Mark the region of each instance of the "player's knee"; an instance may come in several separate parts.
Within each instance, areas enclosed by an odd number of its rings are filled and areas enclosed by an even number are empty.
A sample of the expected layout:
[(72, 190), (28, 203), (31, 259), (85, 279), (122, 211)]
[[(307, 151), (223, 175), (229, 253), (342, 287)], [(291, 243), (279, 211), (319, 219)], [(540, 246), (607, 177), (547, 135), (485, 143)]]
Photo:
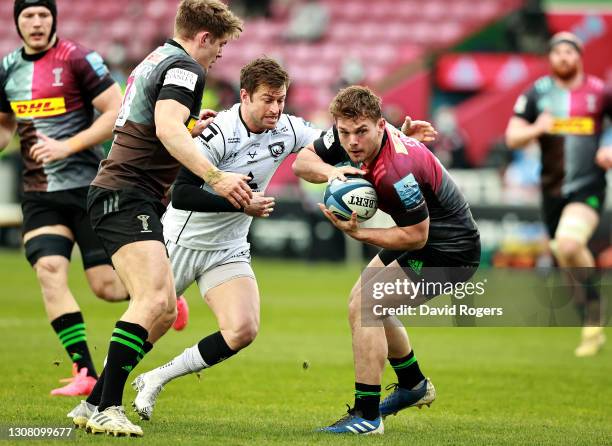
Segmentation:
[(583, 248), (582, 244), (576, 240), (571, 239), (562, 237), (555, 239), (555, 244), (556, 255), (564, 259), (571, 260), (578, 256)]
[(91, 283), (91, 288), (94, 294), (99, 298), (108, 301), (112, 301), (125, 300), (127, 296), (118, 296), (115, 280), (107, 278), (99, 278)]
[(38, 259), (34, 267), (38, 278), (43, 286), (48, 283), (57, 283), (58, 279), (66, 272), (62, 260), (55, 257), (47, 256)]
[(229, 332), (227, 341), (230, 347), (234, 350), (238, 350), (246, 347), (254, 341), (259, 331), (259, 325), (256, 320), (250, 319), (241, 322)]
[(167, 295), (161, 293), (157, 293), (152, 295), (147, 299), (147, 303), (146, 308), (149, 315), (152, 320), (157, 320), (165, 317), (169, 307)]

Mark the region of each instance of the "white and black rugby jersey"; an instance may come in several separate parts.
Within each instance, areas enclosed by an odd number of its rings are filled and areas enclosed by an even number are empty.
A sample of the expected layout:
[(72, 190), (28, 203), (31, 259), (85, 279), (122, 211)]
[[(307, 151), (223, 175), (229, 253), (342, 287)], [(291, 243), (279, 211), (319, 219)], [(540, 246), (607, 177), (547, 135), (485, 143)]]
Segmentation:
[[(298, 117), (282, 114), (275, 129), (257, 133), (249, 132), (240, 114), (240, 104), (235, 104), (232, 108), (219, 113), (202, 135), (196, 138), (196, 143), (204, 155), (220, 170), (244, 174), (251, 177), (249, 184), (254, 192), (264, 192), (277, 168), (289, 154), (295, 153), (322, 135), (322, 130), (312, 128), (306, 121)], [(165, 238), (179, 245), (193, 249), (212, 250), (226, 249), (245, 243), (252, 218), (242, 212), (200, 212), (180, 210), (170, 204), (163, 218), (164, 232)], [(213, 193), (213, 189), (183, 166), (176, 182), (187, 181)]]

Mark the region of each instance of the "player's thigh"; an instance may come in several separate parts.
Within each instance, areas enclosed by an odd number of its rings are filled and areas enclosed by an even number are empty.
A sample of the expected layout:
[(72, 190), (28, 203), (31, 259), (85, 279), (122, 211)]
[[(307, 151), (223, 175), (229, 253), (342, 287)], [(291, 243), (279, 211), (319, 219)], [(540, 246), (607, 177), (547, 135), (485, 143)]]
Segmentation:
[(599, 223), (599, 213), (585, 203), (577, 202), (571, 202), (563, 208), (557, 229), (555, 233), (555, 239), (559, 240), (564, 238), (574, 240), (585, 246), (592, 236)]
[(31, 239), (40, 235), (59, 235), (73, 240), (74, 236), (70, 228), (70, 220), (68, 215), (62, 204), (62, 192), (25, 192), (21, 204), (23, 216), (23, 223), (24, 243), (26, 243)]
[(247, 324), (258, 328), (260, 319), (260, 298), (257, 283), (249, 263), (245, 262), (235, 262), (210, 269), (199, 281), (200, 288), (205, 287), (200, 282), (208, 283), (208, 287), (203, 292), (205, 300), (215, 315), (221, 329), (233, 329)]
[(47, 270), (55, 269), (58, 257), (63, 257), (69, 261), (74, 243), (74, 235), (69, 226), (69, 219), (61, 203), (61, 199), (56, 192), (26, 192), (22, 201), (24, 243), (26, 256), (31, 265), (36, 269), (41, 258), (46, 258)]
[(195, 250), (178, 245), (167, 239), (165, 244), (168, 254), (170, 260), (176, 295), (179, 296), (183, 294), (195, 280), (197, 272), (203, 260), (202, 258), (204, 253), (201, 251)]
[(175, 295), (173, 283), (171, 279), (172, 272), (164, 244), (156, 240), (143, 240), (124, 245), (116, 251), (112, 257), (112, 261), (117, 273), (133, 299), (145, 299), (149, 296), (168, 295)]
[[(105, 276), (112, 273), (111, 260), (106, 251), (101, 241), (93, 230), (87, 211), (87, 188), (79, 188), (66, 195), (66, 199), (70, 208), (70, 226), (73, 233), (75, 241), (79, 248), (81, 254), (84, 271), (100, 266), (108, 266), (105, 268), (95, 268), (103, 273)], [(88, 277), (90, 284), (96, 280), (97, 275), (89, 273)]]

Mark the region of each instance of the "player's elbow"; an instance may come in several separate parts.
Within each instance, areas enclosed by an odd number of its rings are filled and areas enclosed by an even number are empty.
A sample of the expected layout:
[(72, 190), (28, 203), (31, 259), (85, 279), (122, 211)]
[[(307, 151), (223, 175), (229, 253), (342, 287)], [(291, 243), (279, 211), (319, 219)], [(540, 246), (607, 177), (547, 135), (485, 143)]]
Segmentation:
[(506, 132), (505, 137), (505, 142), (506, 146), (510, 149), (515, 149), (519, 148), (518, 140), (509, 132)]
[(301, 178), (303, 177), (304, 173), (302, 162), (298, 159), (300, 158), (296, 158), (292, 164), (292, 170), (295, 175)]

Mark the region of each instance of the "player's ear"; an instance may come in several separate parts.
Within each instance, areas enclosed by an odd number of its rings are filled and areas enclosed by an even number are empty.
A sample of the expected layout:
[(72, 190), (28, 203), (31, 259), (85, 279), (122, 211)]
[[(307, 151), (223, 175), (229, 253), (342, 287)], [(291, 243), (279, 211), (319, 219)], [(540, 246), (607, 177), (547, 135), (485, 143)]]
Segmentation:
[(248, 98), (249, 100), (250, 98), (250, 96), (246, 89), (242, 88), (241, 90), (240, 88), (240, 99), (242, 103), (246, 102)]
[(377, 123), (376, 125), (378, 130), (384, 130), (386, 125), (386, 122), (384, 118), (380, 118)]
[(198, 42), (201, 47), (205, 47), (207, 44), (210, 45), (214, 43), (214, 39), (211, 33), (207, 31), (202, 31), (198, 33), (197, 32), (196, 37)]

